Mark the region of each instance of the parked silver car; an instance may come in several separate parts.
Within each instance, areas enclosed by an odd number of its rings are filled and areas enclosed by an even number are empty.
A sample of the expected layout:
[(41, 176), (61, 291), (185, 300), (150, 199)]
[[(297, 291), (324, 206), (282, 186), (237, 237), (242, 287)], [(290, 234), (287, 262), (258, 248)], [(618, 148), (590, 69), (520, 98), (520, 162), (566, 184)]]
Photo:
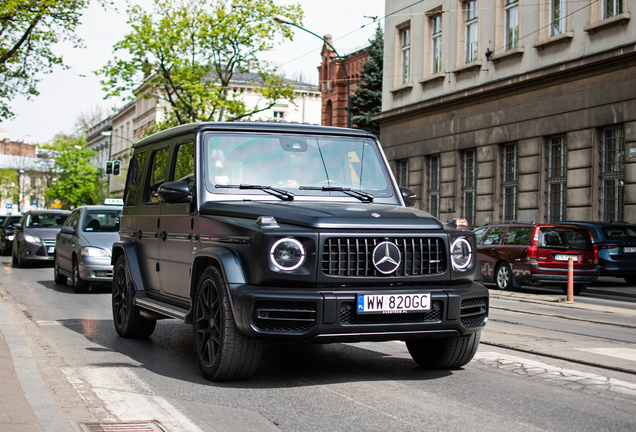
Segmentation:
[(14, 225), (14, 238), (12, 248), (12, 258), (13, 264), (19, 267), (25, 267), (28, 263), (39, 262), (53, 261), (55, 253), (55, 236), (64, 223), (70, 212), (63, 210), (32, 210), (25, 212), (19, 223)]
[(73, 211), (57, 235), (55, 242), (56, 251), (54, 267), (54, 281), (59, 284), (65, 284), (70, 277), (75, 293), (87, 292), (91, 283), (112, 283), (111, 251), (113, 243), (119, 240), (118, 235), (122, 206), (81, 206)]

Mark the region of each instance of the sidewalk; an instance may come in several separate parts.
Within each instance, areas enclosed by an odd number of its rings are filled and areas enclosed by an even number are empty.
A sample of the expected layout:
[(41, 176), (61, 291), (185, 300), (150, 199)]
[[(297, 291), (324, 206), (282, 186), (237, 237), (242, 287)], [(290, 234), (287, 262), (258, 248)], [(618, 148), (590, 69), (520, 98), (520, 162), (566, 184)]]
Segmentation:
[(5, 306), (4, 299), (0, 299), (0, 432), (29, 432), (33, 431), (44, 432), (58, 432), (75, 431), (41, 376), (32, 351), (18, 328), (14, 323), (9, 312)]

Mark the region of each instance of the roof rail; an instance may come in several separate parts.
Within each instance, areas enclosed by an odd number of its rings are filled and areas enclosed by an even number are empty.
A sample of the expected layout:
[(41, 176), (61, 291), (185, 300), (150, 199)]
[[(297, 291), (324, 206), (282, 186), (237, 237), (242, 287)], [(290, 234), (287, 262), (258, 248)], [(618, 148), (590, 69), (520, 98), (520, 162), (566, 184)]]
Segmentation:
[(498, 221), (495, 221), (489, 222), (483, 225), (488, 225), (498, 223), (519, 223), (534, 224), (535, 222), (536, 221), (522, 220), (502, 220)]

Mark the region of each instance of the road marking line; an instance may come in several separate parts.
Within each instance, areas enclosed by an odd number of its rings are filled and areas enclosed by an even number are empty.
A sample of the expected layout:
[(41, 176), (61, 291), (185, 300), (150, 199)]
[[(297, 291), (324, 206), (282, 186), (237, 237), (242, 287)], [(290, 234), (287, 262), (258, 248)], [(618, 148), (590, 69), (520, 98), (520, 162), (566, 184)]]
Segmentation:
[(574, 370), (550, 365), (539, 361), (523, 358), (502, 353), (488, 352), (478, 352), (473, 359), (479, 362), (532, 378), (536, 378), (557, 383), (576, 390), (584, 390), (587, 388), (597, 391), (606, 391), (636, 397), (636, 384), (631, 383), (591, 373)]
[(631, 361), (636, 361), (636, 350), (632, 349), (624, 348), (580, 348), (577, 350), (618, 358)]

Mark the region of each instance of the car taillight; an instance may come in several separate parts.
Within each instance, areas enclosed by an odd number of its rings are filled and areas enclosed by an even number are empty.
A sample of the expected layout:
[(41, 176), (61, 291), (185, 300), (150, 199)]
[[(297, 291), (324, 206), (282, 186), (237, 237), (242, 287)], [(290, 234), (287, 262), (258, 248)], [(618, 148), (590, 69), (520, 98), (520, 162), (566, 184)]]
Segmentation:
[(609, 249), (618, 248), (618, 245), (616, 244), (595, 244), (595, 248), (600, 250), (601, 249)]
[(527, 260), (530, 261), (537, 261), (538, 251), (538, 244), (539, 228), (540, 227), (536, 226), (532, 235), (532, 236), (528, 249), (527, 256)]
[[(598, 264), (599, 262), (599, 255), (598, 250), (600, 247), (600, 245), (594, 245), (594, 264)], [(617, 245), (612, 245), (615, 246)]]

